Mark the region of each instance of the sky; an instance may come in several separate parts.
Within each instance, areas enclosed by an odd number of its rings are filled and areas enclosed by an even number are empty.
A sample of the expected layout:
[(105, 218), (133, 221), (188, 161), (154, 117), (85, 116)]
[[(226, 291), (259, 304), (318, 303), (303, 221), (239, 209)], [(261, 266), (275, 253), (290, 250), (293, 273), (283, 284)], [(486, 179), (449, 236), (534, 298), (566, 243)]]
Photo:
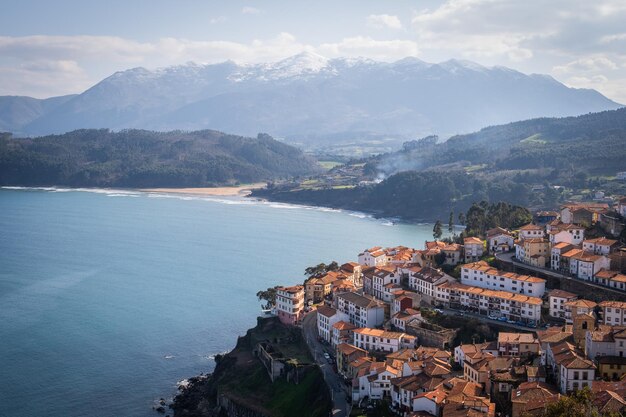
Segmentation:
[(523, 72), (548, 74), (571, 87), (596, 89), (613, 100), (626, 104), (626, 0), (402, 0), (386, 1), (356, 0), (277, 1), (145, 0), (3, 0), (0, 15), (0, 95), (25, 95), (40, 98), (81, 92), (115, 72), (139, 66), (150, 69), (188, 63), (213, 63), (231, 60), (241, 63), (272, 62), (307, 50), (328, 57), (364, 57), (389, 62), (410, 56), (429, 62), (440, 62), (450, 59), (472, 60), (486, 66), (506, 66)]

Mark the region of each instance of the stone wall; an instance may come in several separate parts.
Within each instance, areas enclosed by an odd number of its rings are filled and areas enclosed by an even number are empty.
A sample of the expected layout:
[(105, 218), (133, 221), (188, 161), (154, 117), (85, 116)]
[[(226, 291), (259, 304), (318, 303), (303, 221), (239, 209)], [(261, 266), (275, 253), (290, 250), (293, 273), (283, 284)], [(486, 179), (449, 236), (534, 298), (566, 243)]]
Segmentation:
[(418, 337), (418, 341), (419, 345), (444, 349), (453, 347), (453, 341), (457, 333), (457, 329), (446, 329), (440, 326), (428, 323), (418, 320), (412, 320), (407, 324), (407, 328), (406, 330), (408, 334)]

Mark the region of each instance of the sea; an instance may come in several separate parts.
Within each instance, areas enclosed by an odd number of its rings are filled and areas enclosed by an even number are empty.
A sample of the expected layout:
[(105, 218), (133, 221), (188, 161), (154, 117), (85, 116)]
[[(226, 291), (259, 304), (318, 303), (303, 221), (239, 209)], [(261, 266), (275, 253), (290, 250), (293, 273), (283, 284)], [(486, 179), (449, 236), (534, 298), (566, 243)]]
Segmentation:
[(180, 380), (213, 370), (215, 355), (232, 350), (238, 337), (254, 326), (261, 307), (255, 292), (273, 286), (303, 283), (305, 267), (335, 260), (341, 263), (356, 260), (358, 252), (375, 245), (423, 247), (426, 239), (432, 239), (432, 224), (406, 224), (346, 211), (266, 202), (242, 197), (189, 196), (118, 190), (1, 187), (0, 192), (0, 416), (22, 417), (121, 416), (159, 416), (154, 409), (159, 398), (172, 399)]

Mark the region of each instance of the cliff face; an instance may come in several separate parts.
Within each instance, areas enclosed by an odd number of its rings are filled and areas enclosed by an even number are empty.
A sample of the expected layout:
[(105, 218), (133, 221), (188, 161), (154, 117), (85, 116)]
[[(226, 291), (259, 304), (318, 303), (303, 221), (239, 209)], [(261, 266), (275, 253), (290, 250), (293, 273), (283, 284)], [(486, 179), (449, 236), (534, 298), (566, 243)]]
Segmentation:
[[(211, 417), (218, 416), (241, 417), (288, 417), (296, 415), (306, 417), (328, 416), (332, 403), (320, 369), (313, 364), (299, 329), (285, 327), (275, 318), (259, 319), (256, 327), (249, 330), (245, 336), (239, 338), (236, 347), (225, 356), (216, 358), (216, 367), (212, 375), (190, 379), (190, 385), (176, 397), (172, 406), (175, 417)], [(298, 383), (288, 382), (286, 378), (278, 378), (272, 383), (266, 369), (255, 354), (257, 343), (263, 341), (271, 343), (288, 361), (288, 366), (293, 368), (300, 377)]]

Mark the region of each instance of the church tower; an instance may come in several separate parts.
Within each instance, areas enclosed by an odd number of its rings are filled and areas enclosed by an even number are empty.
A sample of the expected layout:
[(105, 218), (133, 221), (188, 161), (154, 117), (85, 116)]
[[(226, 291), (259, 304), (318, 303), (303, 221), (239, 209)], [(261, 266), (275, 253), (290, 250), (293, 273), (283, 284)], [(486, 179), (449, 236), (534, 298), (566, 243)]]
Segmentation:
[(586, 335), (587, 331), (593, 331), (595, 328), (595, 323), (596, 321), (594, 315), (591, 313), (587, 313), (583, 314), (579, 314), (573, 317), (573, 335), (575, 344), (584, 351), (585, 349), (585, 345)]

